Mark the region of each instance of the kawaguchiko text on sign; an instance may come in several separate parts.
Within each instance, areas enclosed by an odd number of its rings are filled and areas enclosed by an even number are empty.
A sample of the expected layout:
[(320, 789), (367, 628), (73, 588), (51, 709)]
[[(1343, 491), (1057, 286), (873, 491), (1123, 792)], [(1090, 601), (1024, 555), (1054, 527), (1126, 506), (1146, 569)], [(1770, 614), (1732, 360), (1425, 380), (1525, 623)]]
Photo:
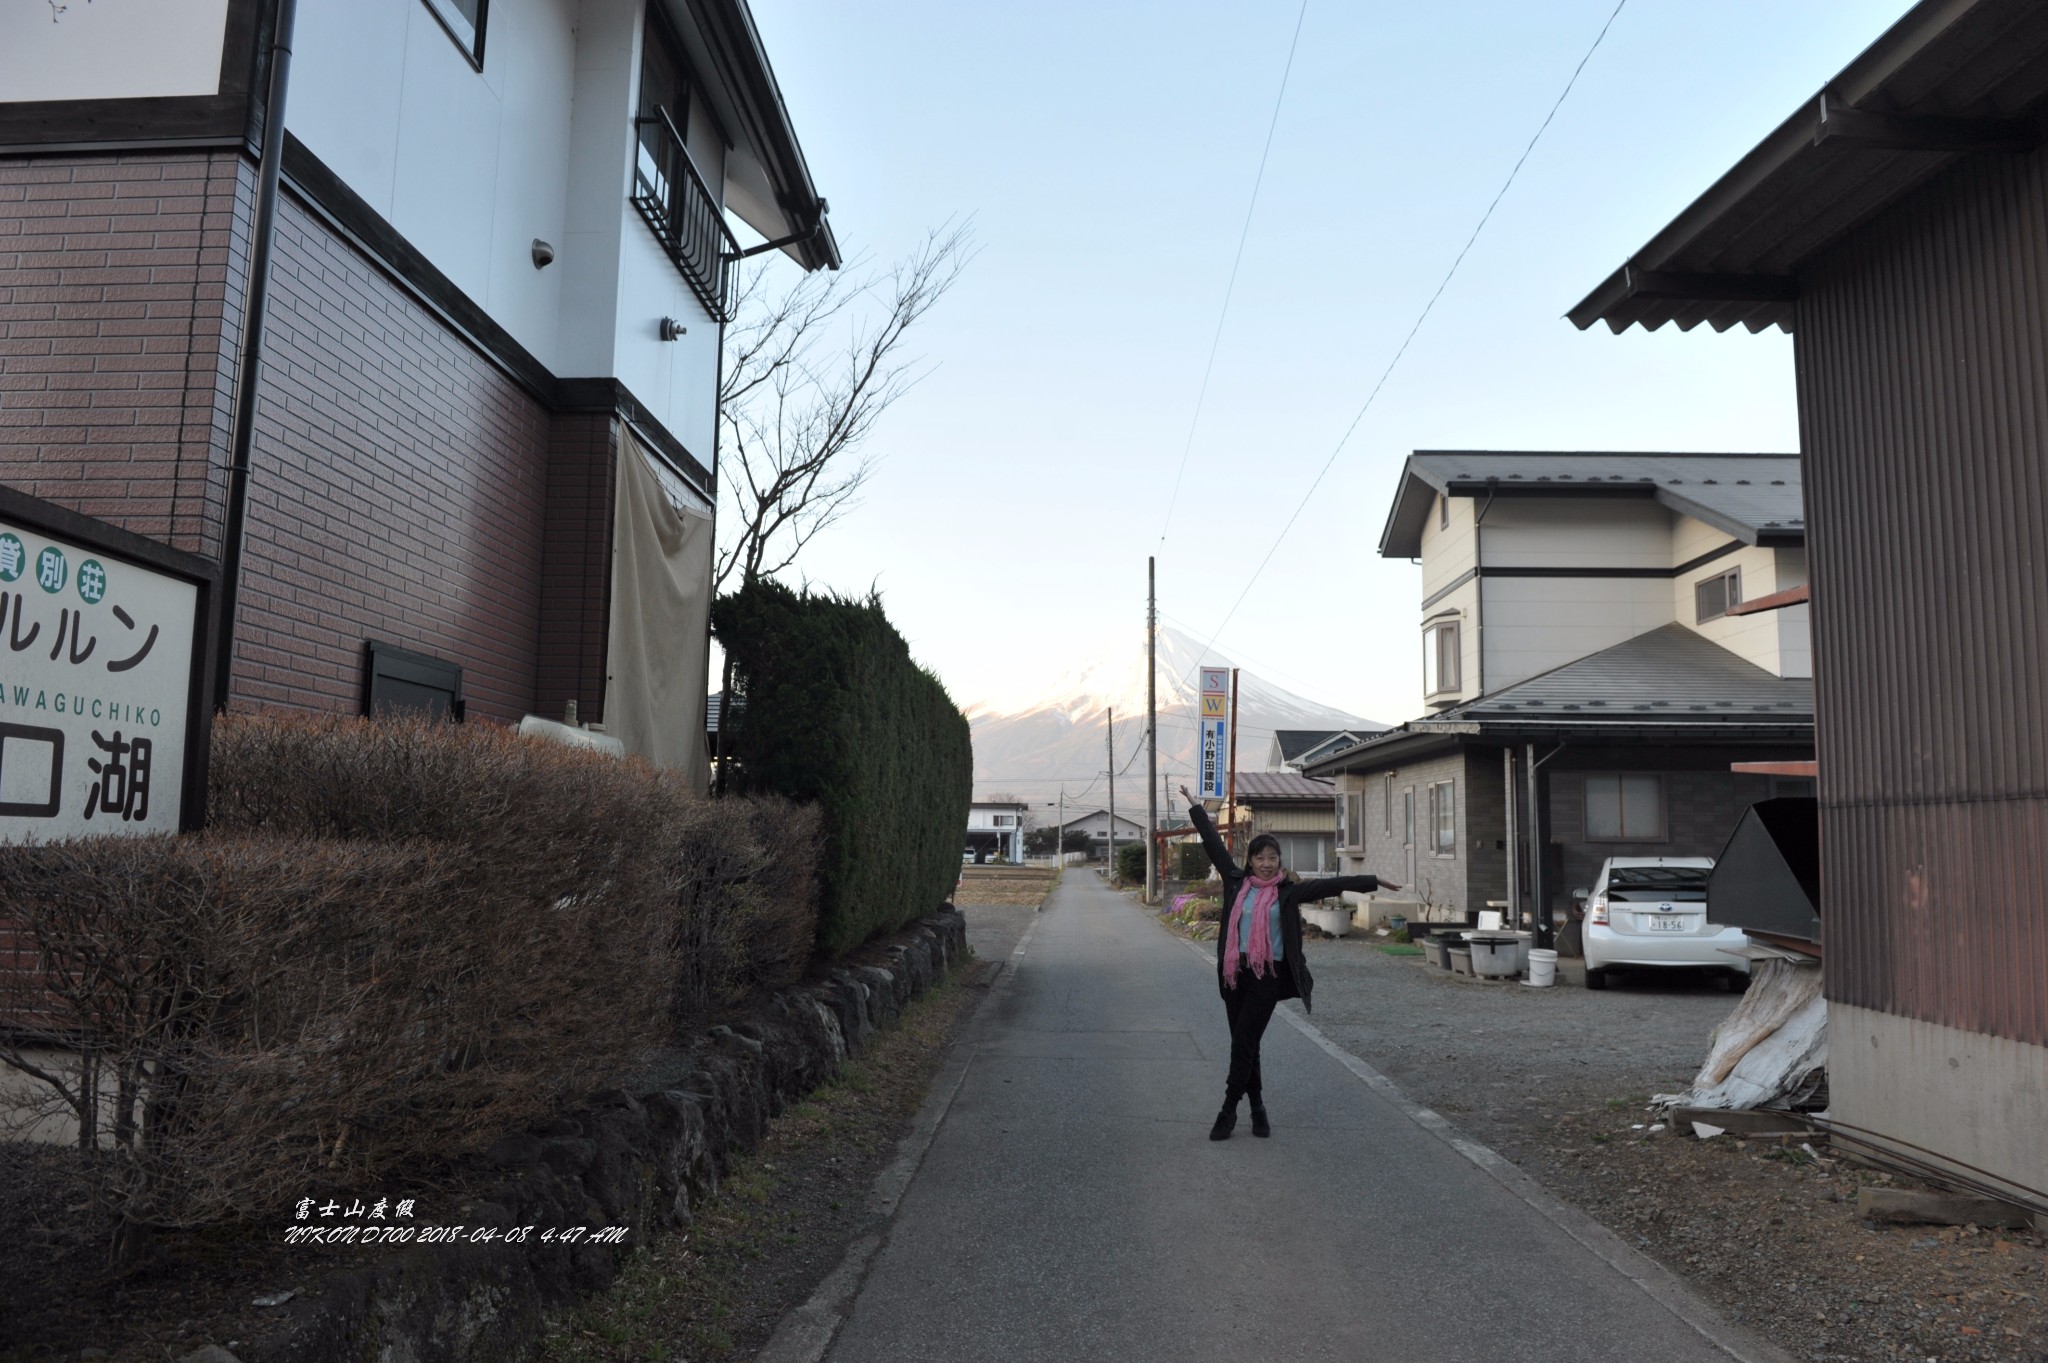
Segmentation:
[(172, 831), (179, 828), (198, 588), (186, 582), (0, 520), (0, 842), (40, 841), (79, 834)]

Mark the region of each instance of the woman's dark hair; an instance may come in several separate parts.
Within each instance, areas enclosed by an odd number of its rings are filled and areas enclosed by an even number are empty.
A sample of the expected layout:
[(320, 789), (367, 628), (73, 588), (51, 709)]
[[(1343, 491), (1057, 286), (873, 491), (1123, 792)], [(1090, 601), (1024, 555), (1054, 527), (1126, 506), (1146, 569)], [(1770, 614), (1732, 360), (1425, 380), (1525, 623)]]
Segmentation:
[(1260, 834), (1252, 839), (1247, 850), (1247, 859), (1254, 857), (1261, 851), (1269, 848), (1277, 854), (1281, 854), (1281, 847), (1276, 837), (1271, 834)]

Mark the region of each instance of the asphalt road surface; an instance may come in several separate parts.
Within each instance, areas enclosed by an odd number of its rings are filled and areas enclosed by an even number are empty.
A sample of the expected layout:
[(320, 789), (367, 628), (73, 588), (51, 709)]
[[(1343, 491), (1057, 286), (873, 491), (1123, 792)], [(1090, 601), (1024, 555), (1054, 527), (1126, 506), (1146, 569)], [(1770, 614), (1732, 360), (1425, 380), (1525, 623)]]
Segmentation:
[(1516, 1172), (1413, 1115), (1415, 1108), (1278, 1016), (1266, 1036), (1263, 1070), (1275, 1135), (1256, 1140), (1244, 1118), (1230, 1141), (1206, 1139), (1221, 1096), (1228, 1043), (1212, 970), (1145, 912), (1086, 872), (1070, 871), (1037, 920), (1010, 977), (1000, 983), (962, 1044), (972, 1049), (963, 1074), (826, 1356), (847, 1363), (917, 1360), (1387, 1360), (1392, 1363), (1553, 1359), (1587, 1363), (1686, 1363), (1778, 1356), (1714, 1317), (1661, 1272), (1546, 1198)]

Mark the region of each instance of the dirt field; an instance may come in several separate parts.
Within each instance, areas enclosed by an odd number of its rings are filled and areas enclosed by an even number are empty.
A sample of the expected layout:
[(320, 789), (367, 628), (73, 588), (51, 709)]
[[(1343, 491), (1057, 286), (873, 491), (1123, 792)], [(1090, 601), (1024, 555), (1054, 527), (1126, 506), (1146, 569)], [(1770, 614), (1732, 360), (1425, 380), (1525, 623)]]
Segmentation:
[[(958, 906), (1013, 904), (1041, 905), (1058, 879), (1059, 872), (1051, 867), (1017, 866), (963, 866), (961, 879), (953, 901)], [(1077, 868), (1076, 874), (1093, 874)]]

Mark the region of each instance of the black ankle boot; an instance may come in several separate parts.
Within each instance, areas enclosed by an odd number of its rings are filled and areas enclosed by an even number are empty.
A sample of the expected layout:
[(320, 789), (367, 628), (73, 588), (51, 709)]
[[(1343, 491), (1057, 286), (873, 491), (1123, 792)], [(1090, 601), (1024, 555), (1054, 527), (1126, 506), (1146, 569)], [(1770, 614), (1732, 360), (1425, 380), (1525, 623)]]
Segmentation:
[(1271, 1136), (1271, 1128), (1266, 1110), (1262, 1104), (1254, 1103), (1251, 1109), (1252, 1133), (1255, 1137), (1265, 1138)]
[(1237, 1120), (1236, 1103), (1232, 1102), (1220, 1109), (1208, 1137), (1213, 1141), (1227, 1140), (1234, 1129)]

